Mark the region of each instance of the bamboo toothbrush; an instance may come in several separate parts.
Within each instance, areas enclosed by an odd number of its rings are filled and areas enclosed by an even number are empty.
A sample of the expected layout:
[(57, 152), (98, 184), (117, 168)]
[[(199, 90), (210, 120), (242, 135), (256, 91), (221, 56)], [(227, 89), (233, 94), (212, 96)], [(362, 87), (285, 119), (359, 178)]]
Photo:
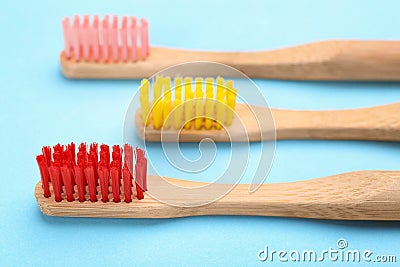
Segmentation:
[[(343, 110), (306, 111), (296, 110), (268, 109), (267, 107), (253, 106), (241, 103), (236, 103), (236, 90), (231, 79), (226, 81), (221, 77), (204, 79), (200, 78), (193, 79), (189, 77), (183, 78), (177, 77), (174, 81), (174, 90), (171, 89), (171, 79), (167, 77), (158, 77), (152, 85), (148, 80), (144, 79), (139, 89), (141, 106), (135, 114), (136, 131), (140, 137), (148, 141), (165, 141), (198, 142), (205, 138), (209, 138), (217, 142), (240, 141), (256, 141), (276, 139), (319, 139), (400, 141), (400, 103), (396, 103), (373, 107)], [(154, 89), (154, 100), (150, 102), (149, 97), (150, 85)], [(175, 96), (172, 101), (172, 90)]]
[[(167, 205), (156, 200), (146, 193), (142, 194), (146, 187), (151, 194), (152, 189), (165, 190), (165, 196), (174, 202), (182, 196), (182, 204), (191, 203), (198, 200), (200, 196), (195, 193), (181, 196), (154, 176), (146, 176), (144, 152), (139, 149), (135, 167), (135, 181), (128, 168), (133, 168), (132, 149), (128, 144), (124, 146), (124, 166), (121, 171), (122, 159), (122, 150), (117, 146), (113, 146), (112, 160), (110, 164), (108, 146), (101, 145), (100, 159), (97, 163), (97, 144), (92, 144), (88, 154), (85, 144), (81, 144), (75, 162), (74, 145), (56, 146), (52, 154), (50, 147), (43, 147), (43, 154), (37, 157), (42, 180), (35, 186), (35, 194), (40, 210), (45, 214), (51, 216), (86, 217), (141, 218), (164, 218), (209, 215), (279, 216), (305, 218), (351, 220), (400, 220), (400, 171), (358, 171), (305, 181), (270, 184), (263, 184), (255, 193), (249, 194), (249, 185), (241, 184), (237, 185), (225, 196), (207, 205), (195, 207), (182, 207)], [(203, 183), (166, 178), (168, 182), (185, 187), (197, 187), (207, 185)], [(135, 182), (136, 188), (132, 187)]]
[[(62, 23), (64, 35), (64, 49), (61, 53), (60, 60), (62, 71), (67, 78), (95, 78), (99, 79), (118, 78), (144, 78), (149, 77), (165, 68), (178, 64), (194, 61), (209, 61), (221, 63), (234, 67), (250, 77), (259, 78), (305, 80), (400, 80), (400, 41), (368, 41), (346, 40), (316, 42), (298, 46), (268, 51), (246, 52), (219, 52), (193, 51), (169, 48), (149, 47), (148, 21), (141, 19), (140, 26), (134, 17), (122, 17), (120, 23), (115, 15), (110, 23), (108, 15), (101, 20), (95, 15), (92, 20), (86, 14), (82, 19), (76, 15), (71, 23), (69, 18), (65, 18)], [(208, 75), (215, 76), (221, 73), (209, 73)]]

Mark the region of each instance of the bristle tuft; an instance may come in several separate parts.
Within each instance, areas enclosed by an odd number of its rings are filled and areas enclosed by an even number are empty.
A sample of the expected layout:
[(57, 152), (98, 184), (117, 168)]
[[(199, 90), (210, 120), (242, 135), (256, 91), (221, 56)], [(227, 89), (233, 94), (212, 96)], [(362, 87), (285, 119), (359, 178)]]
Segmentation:
[[(112, 193), (113, 202), (119, 202), (123, 199), (127, 203), (132, 202), (132, 195), (136, 194), (138, 199), (142, 199), (144, 196), (143, 192), (147, 190), (147, 160), (144, 155), (144, 151), (138, 148), (135, 150), (136, 158), (136, 162), (134, 162), (133, 155), (133, 149), (131, 145), (125, 144), (123, 149), (118, 145), (113, 145), (110, 159), (110, 149), (109, 145), (101, 144), (99, 153), (97, 143), (91, 143), (88, 152), (86, 143), (81, 143), (78, 148), (78, 152), (75, 155), (75, 144), (71, 143), (67, 145), (56, 144), (53, 148), (46, 146), (42, 148), (42, 154), (37, 156), (36, 160), (39, 168), (44, 196), (48, 199), (52, 194), (57, 202), (65, 200), (69, 202), (76, 201), (83, 202), (87, 200), (95, 202), (101, 199), (102, 202), (109, 202), (109, 194)], [(141, 186), (136, 188), (137, 192), (132, 192), (133, 176), (133, 169), (137, 173), (136, 184)]]
[(87, 62), (92, 61), (98, 62), (100, 59), (104, 62), (125, 62), (130, 61), (134, 62), (140, 59), (145, 60), (149, 54), (149, 35), (148, 22), (144, 18), (140, 19), (139, 25), (135, 17), (123, 17), (120, 24), (117, 16), (113, 16), (111, 23), (110, 18), (107, 14), (99, 23), (99, 19), (97, 15), (93, 16), (92, 23), (89, 16), (85, 15), (81, 18), (76, 14), (71, 25), (69, 17), (62, 19), (62, 26), (64, 41), (64, 54), (67, 59), (74, 59), (76, 62), (83, 61)]
[[(214, 84), (214, 79), (210, 77), (204, 78), (198, 77), (194, 80), (190, 77), (181, 78), (177, 76), (174, 81), (174, 87), (171, 89), (171, 77), (165, 77), (157, 76), (154, 83), (152, 84), (154, 96), (153, 102), (149, 100), (149, 90), (150, 84), (147, 79), (143, 79), (139, 89), (140, 93), (141, 119), (145, 126), (149, 126), (151, 121), (153, 129), (162, 130), (170, 129), (171, 124), (176, 131), (182, 128), (199, 130), (204, 129), (208, 130), (215, 129), (220, 130), (224, 126), (228, 126), (232, 125), (236, 103), (236, 90), (231, 79), (226, 81), (221, 77), (217, 77)], [(172, 102), (172, 94), (176, 95)]]

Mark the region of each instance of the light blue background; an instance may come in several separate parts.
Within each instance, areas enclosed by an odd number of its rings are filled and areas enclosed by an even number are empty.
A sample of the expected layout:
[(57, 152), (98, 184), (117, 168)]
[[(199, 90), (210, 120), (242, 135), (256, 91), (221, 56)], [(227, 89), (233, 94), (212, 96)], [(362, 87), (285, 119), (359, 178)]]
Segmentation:
[[(338, 1), (255, 1), (251, 0), (243, 1), (80, 1), (20, 1), (2, 1), (0, 5), (1, 58), (0, 135), (1, 144), (0, 217), (0, 266), (19, 266), (138, 265), (147, 266), (224, 265), (237, 266), (272, 265), (257, 261), (257, 252), (266, 245), (273, 249), (316, 249), (335, 248), (338, 238), (345, 238), (353, 249), (369, 249), (378, 254), (395, 254), (400, 262), (400, 222), (352, 222), (258, 217), (205, 217), (174, 219), (93, 219), (53, 218), (41, 215), (32, 192), (39, 177), (35, 157), (42, 145), (86, 141), (104, 142), (109, 144), (122, 143), (122, 125), (125, 111), (139, 81), (77, 81), (64, 79), (60, 72), (58, 56), (62, 47), (61, 18), (77, 14), (130, 14), (147, 18), (150, 23), (151, 45), (216, 50), (247, 50), (270, 49), (324, 39), (354, 38), (371, 39), (400, 39), (399, 1), (344, 0)], [(362, 169), (399, 169), (400, 143), (328, 141), (278, 141), (274, 165), (268, 179), (272, 182), (299, 180)], [(360, 107), (400, 101), (400, 83), (303, 82), (255, 80), (272, 107), (310, 109)], [(319, 266), (306, 263), (297, 266)]]

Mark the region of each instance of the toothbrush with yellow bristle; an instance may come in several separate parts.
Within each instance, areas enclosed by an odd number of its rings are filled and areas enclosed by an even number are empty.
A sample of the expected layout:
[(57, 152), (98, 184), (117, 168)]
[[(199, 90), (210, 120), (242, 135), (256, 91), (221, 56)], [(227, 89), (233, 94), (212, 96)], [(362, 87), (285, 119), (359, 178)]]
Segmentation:
[[(236, 103), (238, 91), (235, 87), (233, 80), (225, 80), (221, 77), (212, 78), (208, 77), (175, 77), (172, 82), (170, 77), (157, 76), (153, 82), (143, 79), (139, 88), (140, 96), (140, 108), (136, 111), (135, 118), (136, 129), (139, 136), (147, 141), (188, 142), (198, 142), (208, 137), (216, 142), (257, 141), (280, 139), (324, 139), (359, 140), (400, 141), (400, 103), (395, 103), (373, 107), (343, 110), (325, 110), (319, 111), (271, 109), (267, 107), (252, 105), (245, 103)], [(154, 98), (150, 100), (150, 89), (152, 89)]]

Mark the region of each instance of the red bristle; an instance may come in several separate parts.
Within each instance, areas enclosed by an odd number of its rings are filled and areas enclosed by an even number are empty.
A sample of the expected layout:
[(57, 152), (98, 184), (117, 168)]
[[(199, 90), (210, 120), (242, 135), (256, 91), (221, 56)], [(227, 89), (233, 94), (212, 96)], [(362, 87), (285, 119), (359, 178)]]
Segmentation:
[(97, 194), (96, 181), (95, 179), (93, 166), (91, 162), (89, 161), (88, 160), (87, 165), (84, 170), (85, 175), (88, 185), (90, 200), (90, 201), (95, 202), (97, 201)]
[(96, 143), (91, 143), (89, 152), (90, 160), (92, 161), (95, 172), (95, 176), (97, 180), (98, 177), (97, 171), (98, 167), (98, 144)]
[[(123, 151), (119, 145), (112, 146), (112, 153), (110, 154), (110, 146), (103, 144), (100, 147), (100, 162), (98, 155), (98, 147), (97, 143), (92, 143), (88, 152), (86, 143), (79, 144), (77, 155), (75, 155), (75, 144), (71, 143), (65, 146), (58, 144), (53, 147), (53, 155), (51, 155), (52, 149), (49, 147), (42, 147), (43, 154), (36, 157), (41, 176), (44, 196), (51, 197), (50, 182), (53, 188), (55, 201), (62, 201), (63, 195), (63, 185), (66, 198), (69, 202), (74, 200), (74, 185), (77, 185), (78, 200), (83, 203), (86, 199), (86, 184), (88, 187), (89, 199), (93, 202), (97, 201), (97, 185), (100, 184), (101, 198), (103, 202), (109, 202), (109, 186), (111, 186), (114, 202), (120, 202), (122, 187), (124, 192), (124, 201), (128, 203), (132, 201), (133, 168), (135, 172), (135, 180), (136, 194), (138, 199), (144, 199), (144, 193), (147, 189), (147, 161), (144, 150), (136, 147), (135, 152), (136, 162), (134, 167), (133, 164), (133, 147), (125, 143)], [(122, 161), (122, 153), (124, 150), (124, 160)], [(47, 161), (49, 161), (50, 166), (47, 166)], [(121, 188), (121, 178), (123, 183)], [(110, 156), (112, 160), (110, 164)]]
[(142, 166), (143, 170), (143, 188), (146, 192), (148, 190), (147, 185), (147, 159), (145, 158), (143, 158)]
[(110, 169), (111, 183), (113, 196), (114, 202), (120, 202), (120, 185), (121, 187), (119, 173), (118, 164), (116, 161), (112, 161)]
[(95, 178), (96, 182), (96, 186), (98, 186), (99, 185), (98, 180), (98, 144), (96, 143), (91, 143), (90, 146), (88, 157), (88, 158), (92, 163), (93, 165)]
[(130, 203), (132, 200), (131, 196), (132, 194), (132, 176), (127, 164), (125, 164), (123, 170), (122, 169), (123, 184), (125, 200), (126, 203)]
[[(78, 148), (77, 159), (77, 164), (80, 168), (84, 170), (86, 166), (87, 160), (87, 158), (86, 143), (81, 143)], [(86, 186), (87, 185), (87, 181), (85, 176), (83, 177), (84, 181), (84, 185)]]
[[(73, 186), (76, 184), (73, 172), (73, 167), (75, 164), (75, 162), (73, 162), (72, 157), (69, 150), (67, 149), (68, 150), (64, 151), (63, 159), (63, 163), (62, 166), (64, 167), (68, 167), (70, 171), (72, 187), (73, 194), (74, 192)], [(63, 180), (63, 184), (65, 185), (64, 178)]]
[(110, 150), (108, 145), (102, 144), (100, 147), (100, 161), (104, 162), (106, 165), (108, 169), (110, 165)]
[(138, 198), (140, 200), (144, 198), (143, 189), (142, 185), (141, 187), (142, 181), (142, 168), (140, 163), (136, 163), (135, 168), (136, 169), (135, 172), (136, 175), (135, 180), (135, 184), (137, 196), (137, 200)]
[(53, 147), (53, 160), (55, 165), (57, 166), (61, 166), (62, 164), (62, 158), (64, 150), (63, 146), (62, 146), (59, 144), (58, 144)]
[(147, 159), (145, 158), (145, 154), (144, 150), (140, 149), (141, 148), (136, 147), (136, 169), (138, 168), (137, 166), (140, 166), (140, 170), (141, 175), (139, 177), (138, 182), (140, 187), (145, 191), (147, 191)]
[(60, 202), (62, 199), (62, 195), (61, 197), (62, 191), (62, 186), (61, 181), (60, 168), (57, 166), (53, 164), (49, 167), (49, 171), (50, 179), (51, 181), (56, 202)]
[(44, 156), (46, 163), (47, 167), (50, 167), (52, 159), (51, 154), (51, 147), (49, 146), (45, 146), (42, 148), (42, 152)]
[(127, 144), (125, 144), (124, 147), (124, 165), (127, 164), (128, 169), (131, 173), (132, 175), (133, 171), (133, 149), (131, 145)]
[(47, 198), (51, 196), (50, 188), (49, 184), (50, 180), (48, 166), (47, 168), (45, 157), (44, 155), (38, 155), (36, 158), (37, 163), (40, 171), (41, 178), (43, 191), (44, 197), (45, 197)]
[(107, 167), (103, 165), (100, 165), (99, 168), (98, 172), (100, 181), (100, 186), (102, 198), (103, 203), (104, 202), (108, 202), (109, 200), (108, 196), (109, 192), (109, 175), (110, 177), (109, 171)]
[(119, 179), (122, 179), (122, 151), (119, 145), (115, 145), (111, 148), (113, 148), (112, 156), (112, 160), (116, 162), (116, 166), (118, 169), (118, 173)]
[(75, 149), (75, 145), (72, 141), (71, 143), (67, 145), (67, 149), (69, 152), (71, 156), (71, 159), (74, 164), (76, 164), (76, 158)]
[(60, 169), (63, 182), (64, 183), (65, 191), (67, 197), (67, 201), (70, 202), (74, 200), (74, 192), (73, 183), (72, 170), (70, 167), (66, 166), (62, 166)]
[(85, 197), (86, 191), (85, 189), (86, 185), (83, 168), (80, 166), (76, 165), (73, 167), (75, 179), (77, 185), (78, 195), (79, 201), (81, 202), (85, 201)]
[(136, 152), (135, 177), (135, 186), (136, 184), (137, 197), (139, 200), (144, 198), (144, 197), (143, 193), (146, 188), (145, 186), (146, 182), (145, 182), (147, 174), (146, 173), (147, 169), (146, 168), (147, 161), (145, 161), (144, 155), (144, 151), (136, 147)]

